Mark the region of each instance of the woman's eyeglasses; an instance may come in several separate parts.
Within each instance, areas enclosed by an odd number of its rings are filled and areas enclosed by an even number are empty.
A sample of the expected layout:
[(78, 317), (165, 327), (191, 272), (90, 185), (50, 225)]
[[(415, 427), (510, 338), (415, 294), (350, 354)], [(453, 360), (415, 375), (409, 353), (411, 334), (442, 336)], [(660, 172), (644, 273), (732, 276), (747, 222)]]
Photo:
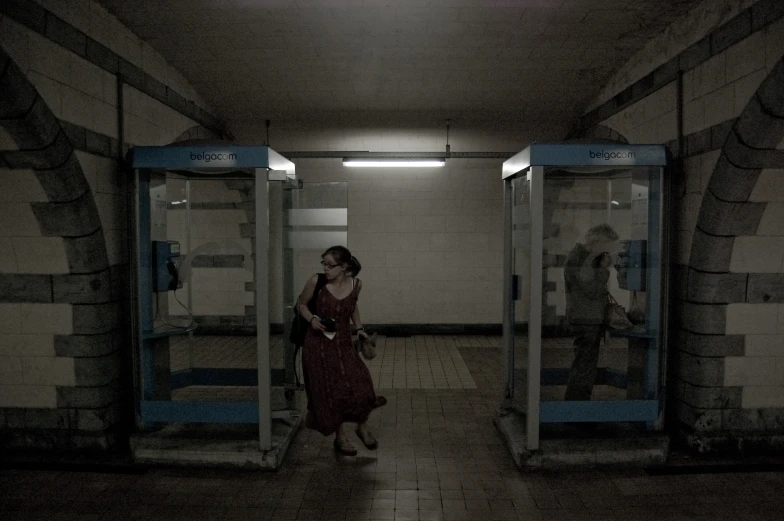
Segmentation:
[(340, 265), (338, 264), (331, 264), (324, 262), (326, 261), (321, 261), (321, 263), (320, 263), (324, 268), (331, 269), (336, 267)]

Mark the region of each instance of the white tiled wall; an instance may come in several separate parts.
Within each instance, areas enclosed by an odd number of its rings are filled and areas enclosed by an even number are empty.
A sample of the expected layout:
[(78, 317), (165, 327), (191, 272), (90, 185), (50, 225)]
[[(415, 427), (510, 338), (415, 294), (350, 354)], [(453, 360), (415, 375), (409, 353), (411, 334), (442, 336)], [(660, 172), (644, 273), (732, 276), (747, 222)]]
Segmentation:
[[(727, 334), (746, 334), (746, 356), (725, 358), (725, 385), (743, 386), (742, 403), (744, 408), (784, 407), (784, 304), (731, 304), (727, 310)], [(769, 202), (755, 236), (735, 238), (731, 260), (730, 271), (740, 273), (784, 273), (784, 228), (781, 223), (784, 218), (781, 170), (765, 170), (761, 174), (750, 199), (757, 202)], [(784, 53), (784, 39), (781, 35), (784, 28), (784, 21), (779, 21), (762, 32), (755, 34), (727, 50), (724, 74), (727, 85), (720, 89), (734, 88), (735, 112), (739, 113), (764, 79), (772, 66)], [(714, 112), (721, 106), (718, 101), (711, 105)], [(729, 103), (731, 94), (727, 93), (726, 98), (721, 103)], [(706, 120), (706, 126), (712, 123)]]
[[(758, 0), (704, 0), (692, 8), (690, 15), (680, 19), (650, 41), (645, 47), (622, 66), (595, 99), (589, 108), (593, 108), (629, 86), (661, 65), (674, 58), (684, 49), (694, 44)], [(783, 34), (775, 31), (768, 36)]]
[[(250, 239), (241, 237), (240, 225), (249, 221), (246, 211), (238, 209), (191, 209), (189, 224), (183, 202), (179, 208), (166, 211), (168, 239), (179, 241), (184, 255), (189, 247), (192, 254), (211, 255), (244, 255), (244, 268), (193, 268), (187, 277), (187, 270), (183, 271), (187, 281), (177, 295), (169, 293), (169, 312), (173, 315), (183, 315), (187, 313), (177, 298), (186, 306), (190, 304), (192, 313), (196, 315), (218, 315), (245, 316), (245, 307), (254, 305), (254, 293), (245, 290), (245, 283), (254, 281), (253, 273), (252, 244)], [(222, 180), (190, 180), (191, 203), (240, 203), (242, 199), (238, 190), (230, 190)], [(185, 181), (168, 181), (167, 186), (167, 198), (170, 202), (185, 200)]]
[(85, 176), (92, 191), (101, 222), (110, 265), (126, 264), (128, 260), (128, 236), (130, 223), (127, 196), (125, 191), (127, 174), (117, 169), (117, 162), (112, 159), (97, 156), (83, 152), (75, 152), (81, 165)]
[(780, 332), (780, 325), (778, 323), (779, 305), (775, 304), (739, 304), (728, 304), (726, 314), (726, 334), (738, 334), (755, 335), (759, 334), (768, 335), (775, 335)]
[(773, 408), (784, 407), (784, 304), (731, 304), (727, 310), (727, 334), (745, 334), (745, 357), (725, 357), (725, 386), (743, 386), (742, 397), (743, 408)]
[[(6, 17), (0, 19), (0, 43), (27, 75), (55, 115), (63, 120), (115, 138), (118, 136), (116, 76)], [(190, 100), (194, 100), (202, 107), (209, 108), (191, 86), (150, 47), (127, 29), (95, 2), (77, 0), (68, 3), (42, 0), (42, 4), (83, 31), (122, 56)], [(133, 88), (125, 84), (123, 105), (125, 114), (125, 140), (136, 145), (157, 145), (170, 143), (180, 134), (196, 124), (186, 117)], [(77, 12), (91, 13), (89, 18), (72, 14)], [(108, 32), (102, 24), (115, 28)]]
[[(5, 203), (0, 206), (0, 236), (7, 237), (41, 237), (41, 232), (39, 226), (31, 207), (29, 203), (24, 203), (16, 202), (14, 203)], [(7, 175), (7, 171), (3, 171), (3, 175)]]
[(784, 305), (779, 305), (779, 329), (778, 334), (751, 334), (746, 336), (746, 357), (726, 357), (725, 362), (725, 386), (743, 386), (742, 401), (743, 407), (747, 408), (784, 407), (784, 321)]
[(126, 85), (123, 90), (124, 94), (125, 124), (126, 140), (136, 145), (144, 145), (153, 146), (171, 143), (180, 134), (196, 124), (185, 116), (162, 104), (132, 87)]
[[(116, 77), (5, 16), (0, 16), (0, 44), (26, 74), (56, 117), (112, 137), (118, 137)], [(71, 306), (64, 304), (0, 304), (0, 407), (56, 407), (56, 386), (74, 386), (73, 359), (54, 356), (53, 335), (67, 335), (72, 333)], [(29, 203), (48, 200), (32, 172), (0, 169), (0, 273), (61, 274), (70, 272), (63, 239), (58, 237), (43, 237)], [(123, 26), (96, 2), (85, 0), (41, 0), (41, 4), (65, 20), (202, 107), (209, 108), (188, 83), (145, 43)], [(116, 161), (76, 152), (90, 186), (100, 216), (110, 265), (128, 264), (128, 212), (123, 172), (118, 171)], [(126, 125), (125, 139), (133, 144), (165, 145), (196, 123), (127, 86), (124, 101)], [(0, 132), (2, 149), (16, 149), (5, 132)]]
[(734, 244), (730, 267), (730, 272), (741, 273), (780, 273), (784, 271), (784, 237), (755, 236), (753, 237), (736, 237)]
[(750, 197), (750, 201), (759, 202), (769, 202), (784, 203), (784, 169), (766, 169), (761, 172), (759, 177)]
[(784, 18), (770, 25), (768, 29), (765, 33), (765, 47), (766, 69), (772, 69), (784, 53)]
[(762, 214), (762, 219), (757, 230), (757, 235), (777, 237), (784, 237), (784, 203), (769, 203), (765, 208), (765, 213)]
[[(764, 408), (779, 408), (784, 406), (784, 385), (774, 385), (768, 386), (752, 385), (743, 387), (742, 396), (742, 406), (749, 409)], [(781, 374), (780, 368), (778, 382), (784, 381), (784, 377)], [(779, 359), (776, 363), (781, 367), (781, 360)]]
[[(784, 23), (779, 21), (739, 42), (694, 68), (684, 73), (683, 81), (684, 97), (684, 133), (689, 135), (737, 116), (747, 104), (775, 63), (784, 53), (784, 44), (780, 35), (784, 30)], [(676, 86), (673, 82), (608, 119), (605, 124), (618, 131), (633, 143), (662, 143), (677, 137), (677, 123), (675, 118)]]
[[(739, 116), (771, 69), (784, 53), (784, 19), (754, 34), (684, 74), (684, 133), (689, 134)], [(742, 406), (747, 408), (784, 407), (784, 304), (730, 304), (726, 311), (726, 334), (746, 335), (746, 356), (725, 358), (725, 386), (743, 386)], [(737, 273), (784, 273), (784, 212), (783, 208), (784, 178), (781, 170), (765, 170), (761, 175), (751, 197), (752, 201), (769, 203), (755, 236), (737, 237), (734, 242), (730, 271)], [(675, 263), (689, 265), (693, 235), (707, 186), (720, 154), (715, 151), (686, 159), (684, 166), (685, 181), (674, 194), (677, 228), (674, 232)], [(605, 123), (627, 137), (632, 143), (663, 142), (676, 137), (671, 127), (657, 125), (674, 107), (674, 97), (667, 94), (674, 86), (670, 85), (612, 117)], [(692, 36), (696, 39), (744, 7), (737, 3), (722, 11), (721, 2), (705, 2), (694, 13), (705, 13)], [(644, 51), (623, 68), (628, 72), (632, 64), (637, 63), (639, 75), (635, 77), (619, 74), (609, 85), (616, 87), (629, 85), (654, 68), (655, 64), (644, 62)], [(674, 39), (668, 42), (673, 56), (688, 44), (687, 32), (679, 46)], [(596, 104), (619, 91), (608, 88)], [(660, 37), (659, 54), (666, 39), (676, 35), (666, 33)], [(660, 56), (661, 64), (666, 58), (665, 53)], [(694, 20), (688, 20), (692, 32)]]
[(634, 104), (609, 118), (604, 124), (615, 130), (628, 139), (630, 143), (660, 143), (668, 141), (677, 137), (677, 121), (676, 117), (677, 89), (675, 83), (670, 83), (646, 98)]
[[(68, 265), (62, 238), (54, 237), (42, 237), (40, 228), (30, 205), (31, 202), (47, 201), (45, 195), (32, 171), (0, 169), (0, 244), (0, 273), (11, 274), (56, 274), (68, 272)], [(12, 384), (36, 382), (35, 378), (38, 373), (34, 370), (22, 370), (26, 357), (45, 354), (54, 357), (54, 353), (45, 348), (48, 337), (50, 343), (53, 334), (68, 334), (71, 329), (71, 313), (70, 306), (46, 304), (0, 304), (0, 365), (5, 366), (0, 375), (0, 384)], [(43, 342), (39, 335), (45, 336)]]
[(0, 407), (56, 407), (56, 386), (73, 386), (75, 382), (74, 362), (72, 358), (55, 356), (53, 340), (54, 335), (67, 335), (72, 333), (72, 313), (71, 306), (67, 304), (20, 304), (0, 303)]
[(10, 385), (0, 384), (0, 407), (37, 408), (57, 408), (57, 395), (56, 386), (52, 385)]
[[(254, 293), (245, 291), (245, 282), (253, 282), (253, 273), (244, 269), (232, 268), (200, 268), (194, 269), (190, 283), (193, 291), (192, 302), (192, 312), (197, 315), (220, 315), (245, 316), (245, 306), (252, 306), (254, 302)], [(183, 314), (182, 307), (172, 303), (173, 295), (170, 299), (170, 313), (175, 314)]]
[(18, 335), (41, 334), (71, 334), (72, 329), (71, 310), (71, 304), (42, 304), (20, 303), (0, 303), (0, 333), (5, 334)]
[(0, 203), (18, 203), (41, 202), (48, 200), (45, 193), (38, 180), (35, 174), (32, 170), (16, 170), (4, 169), (0, 175)]
[(53, 336), (48, 334), (38, 333), (19, 334), (11, 333), (3, 333), (3, 338), (4, 342), (0, 345), (0, 356), (5, 357), (38, 356), (44, 357), (49, 356), (55, 356), (54, 341)]
[[(117, 103), (117, 89), (115, 76), (42, 36), (19, 26), (11, 20), (4, 19), (3, 25), (13, 28), (7, 31), (0, 31), (0, 40), (5, 48), (7, 40), (23, 34), (8, 52), (23, 69), (55, 115), (63, 120), (115, 138), (118, 138)], [(124, 87), (124, 105), (126, 125), (125, 140), (135, 144), (151, 145), (171, 142), (176, 136), (194, 124), (187, 118), (129, 86)], [(23, 56), (29, 56), (29, 60), (19, 59)]]
[[(449, 160), (443, 169), (347, 169), (338, 159), (296, 160), (297, 174), (306, 182), (348, 181), (348, 246), (363, 265), (360, 277), (364, 282), (360, 303), (363, 321), (371, 323), (499, 323), (501, 319), (501, 288), (503, 220), (501, 170), (501, 160)], [(310, 273), (320, 269), (315, 258)]]
[[(168, 86), (172, 87), (183, 96), (198, 101), (200, 106), (206, 107), (205, 103), (179, 72), (167, 64), (166, 60), (149, 45), (126, 27), (97, 2), (89, 0), (36, 0), (36, 2), (78, 29)], [(98, 88), (90, 82), (89, 88)]]
[(692, 70), (684, 74), (684, 97), (685, 107), (684, 132), (687, 134), (698, 131), (739, 115), (776, 62), (765, 58), (777, 56), (776, 61), (784, 54), (784, 45), (771, 36), (782, 31), (784, 24), (778, 22), (756, 33), (741, 41)]

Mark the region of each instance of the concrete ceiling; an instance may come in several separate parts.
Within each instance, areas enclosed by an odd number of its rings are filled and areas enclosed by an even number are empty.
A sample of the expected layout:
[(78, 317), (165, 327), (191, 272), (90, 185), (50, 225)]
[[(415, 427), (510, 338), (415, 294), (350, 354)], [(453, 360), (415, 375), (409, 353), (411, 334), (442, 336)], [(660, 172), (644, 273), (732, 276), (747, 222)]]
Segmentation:
[(224, 120), (233, 123), (258, 120), (346, 123), (388, 118), (414, 123), (425, 121), (489, 121), (519, 125), (549, 123), (559, 126), (574, 122), (613, 73), (656, 35), (696, 4), (695, 0), (159, 0), (97, 0), (179, 69)]

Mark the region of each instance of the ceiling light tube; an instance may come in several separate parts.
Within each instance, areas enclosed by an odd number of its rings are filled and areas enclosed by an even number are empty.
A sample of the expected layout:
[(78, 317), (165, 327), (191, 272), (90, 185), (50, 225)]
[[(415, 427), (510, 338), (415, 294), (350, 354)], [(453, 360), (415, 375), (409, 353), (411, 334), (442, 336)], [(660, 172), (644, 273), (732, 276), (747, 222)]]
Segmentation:
[(347, 167), (371, 167), (375, 168), (384, 167), (388, 168), (413, 167), (441, 167), (445, 165), (445, 160), (441, 158), (401, 159), (367, 158), (343, 158), (343, 165)]

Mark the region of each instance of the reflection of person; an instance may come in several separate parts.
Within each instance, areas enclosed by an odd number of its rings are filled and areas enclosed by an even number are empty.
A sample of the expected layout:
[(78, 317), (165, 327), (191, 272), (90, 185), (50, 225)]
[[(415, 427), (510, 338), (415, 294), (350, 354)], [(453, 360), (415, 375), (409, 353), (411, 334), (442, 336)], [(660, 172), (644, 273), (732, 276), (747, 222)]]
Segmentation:
[(608, 224), (600, 224), (588, 230), (581, 241), (576, 244), (567, 256), (564, 272), (566, 295), (566, 309), (567, 321), (579, 330), (575, 344), (577, 348), (576, 355), (571, 367), (565, 396), (565, 400), (590, 400), (597, 373), (597, 367), (601, 340), (605, 331), (605, 315), (607, 303), (607, 285), (612, 258), (609, 252), (619, 235)]
[[(356, 449), (349, 441), (343, 429), (343, 422), (357, 422), (356, 434), (367, 448), (374, 449), (379, 445), (367, 426), (369, 414), (374, 408), (387, 403), (384, 397), (376, 397), (370, 373), (354, 347), (351, 335), (351, 321), (357, 329), (359, 337), (369, 338), (362, 325), (357, 301), (361, 288), (361, 281), (355, 277), (362, 267), (346, 247), (336, 246), (328, 249), (322, 256), (322, 265), (328, 282), (318, 294), (315, 303), (315, 314), (309, 310), (307, 304), (314, 292), (318, 275), (313, 275), (306, 284), (297, 302), (299, 314), (312, 325), (306, 334), (302, 354), (302, 363), (308, 407), (305, 425), (326, 435), (335, 434), (334, 447), (338, 452), (349, 455), (356, 455)], [(324, 332), (336, 332), (331, 340)]]

